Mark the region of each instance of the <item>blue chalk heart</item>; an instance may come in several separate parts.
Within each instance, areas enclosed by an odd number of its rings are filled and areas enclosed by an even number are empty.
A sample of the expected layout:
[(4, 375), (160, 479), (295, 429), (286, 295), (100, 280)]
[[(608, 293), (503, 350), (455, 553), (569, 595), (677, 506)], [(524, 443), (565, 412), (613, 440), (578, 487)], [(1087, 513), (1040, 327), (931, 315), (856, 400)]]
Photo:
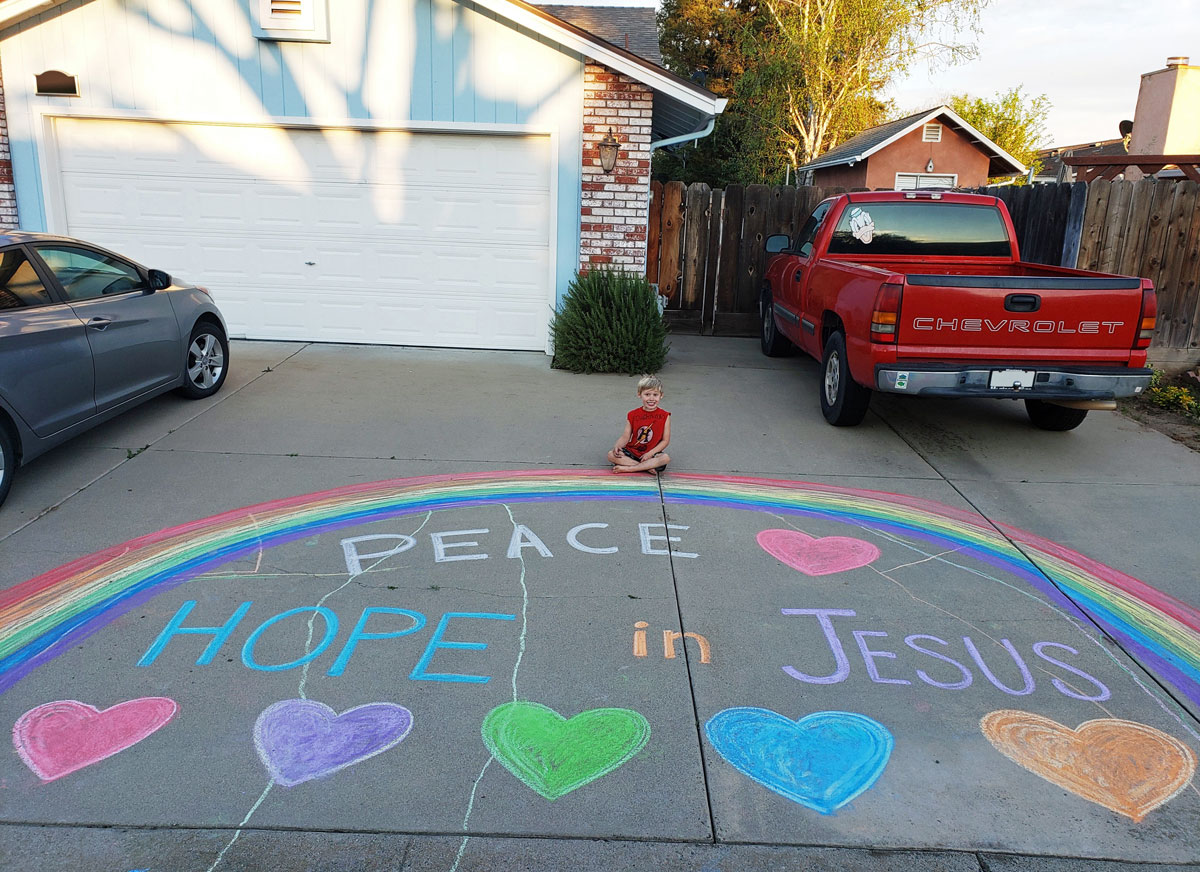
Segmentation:
[(852, 800), (873, 785), (886, 767), (894, 743), (893, 736), (882, 724), (861, 714), (836, 711), (817, 712), (793, 721), (771, 710), (751, 707), (736, 707), (719, 712), (706, 723), (706, 733), (710, 742), (726, 761), (756, 782), (789, 799), (823, 814), (829, 814)]

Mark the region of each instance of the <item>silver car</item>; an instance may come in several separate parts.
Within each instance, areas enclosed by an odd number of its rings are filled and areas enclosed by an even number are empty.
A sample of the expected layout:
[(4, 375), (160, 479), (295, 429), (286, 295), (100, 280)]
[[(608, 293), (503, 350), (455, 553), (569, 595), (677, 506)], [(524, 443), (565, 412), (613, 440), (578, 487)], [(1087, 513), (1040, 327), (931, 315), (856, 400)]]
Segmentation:
[(75, 239), (34, 233), (0, 233), (0, 504), (8, 495), (17, 467), (73, 436), (170, 389), (197, 400), (219, 391), (227, 374), (229, 354), (225, 323), (206, 288), (174, 284), (167, 272), (143, 267), (120, 255)]

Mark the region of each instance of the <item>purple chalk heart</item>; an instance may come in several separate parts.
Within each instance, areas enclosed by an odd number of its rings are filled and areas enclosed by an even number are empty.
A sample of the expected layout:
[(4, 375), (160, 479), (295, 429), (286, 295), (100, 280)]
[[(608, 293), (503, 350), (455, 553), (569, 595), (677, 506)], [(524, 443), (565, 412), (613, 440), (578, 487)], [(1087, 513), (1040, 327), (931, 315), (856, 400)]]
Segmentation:
[(404, 739), (412, 728), (412, 714), (407, 708), (391, 703), (370, 703), (350, 709), (340, 714), (322, 703), (304, 699), (292, 699), (276, 703), (264, 710), (257, 720), (254, 728), (255, 744), (260, 757), (274, 781), (288, 787), (330, 774), (384, 752)]

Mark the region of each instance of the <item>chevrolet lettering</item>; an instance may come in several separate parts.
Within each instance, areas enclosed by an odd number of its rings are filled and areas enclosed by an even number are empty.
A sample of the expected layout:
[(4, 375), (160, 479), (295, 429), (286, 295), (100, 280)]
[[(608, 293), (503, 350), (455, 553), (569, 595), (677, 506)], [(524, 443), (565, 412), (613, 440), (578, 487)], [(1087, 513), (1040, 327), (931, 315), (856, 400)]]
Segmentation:
[(997, 320), (976, 318), (952, 319), (925, 317), (913, 319), (912, 326), (914, 330), (935, 331), (945, 330), (970, 332), (1051, 333), (1081, 333), (1086, 334), (1115, 333), (1125, 325), (1123, 321), (1082, 321), (1069, 324), (1064, 321), (1031, 321), (1024, 319), (1001, 319)]

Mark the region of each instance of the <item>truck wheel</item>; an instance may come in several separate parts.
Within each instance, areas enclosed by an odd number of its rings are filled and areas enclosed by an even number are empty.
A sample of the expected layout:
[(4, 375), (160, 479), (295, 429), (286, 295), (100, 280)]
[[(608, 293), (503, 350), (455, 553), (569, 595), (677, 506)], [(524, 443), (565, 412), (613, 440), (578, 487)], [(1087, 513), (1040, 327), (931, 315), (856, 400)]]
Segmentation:
[(1078, 427), (1083, 421), (1087, 414), (1087, 410), (1070, 408), (1038, 400), (1029, 399), (1025, 401), (1027, 413), (1031, 422), (1037, 428), (1049, 431), (1067, 431)]
[(780, 357), (790, 355), (794, 350), (794, 346), (787, 338), (780, 334), (774, 319), (773, 306), (773, 298), (769, 289), (764, 286), (760, 298), (760, 341), (762, 353), (769, 357)]
[(844, 336), (841, 332), (834, 332), (825, 343), (822, 366), (821, 407), (825, 419), (834, 426), (855, 426), (864, 419), (870, 401), (871, 391), (854, 381), (849, 369)]

